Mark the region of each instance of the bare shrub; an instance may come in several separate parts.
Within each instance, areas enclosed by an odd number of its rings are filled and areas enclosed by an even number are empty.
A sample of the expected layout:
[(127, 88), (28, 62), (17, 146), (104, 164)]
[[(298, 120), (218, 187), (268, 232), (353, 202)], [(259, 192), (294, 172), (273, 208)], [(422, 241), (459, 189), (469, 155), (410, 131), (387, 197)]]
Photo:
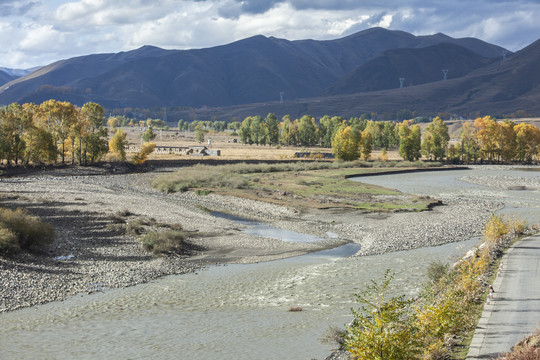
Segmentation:
[(429, 265), (427, 271), (428, 278), (434, 283), (438, 282), (441, 278), (445, 276), (448, 270), (448, 264), (443, 264), (439, 259), (438, 261), (432, 262)]
[(344, 347), (343, 346), (345, 342), (345, 337), (347, 333), (347, 331), (338, 327), (334, 326), (329, 326), (321, 339), (321, 342), (335, 346), (340, 349)]
[[(17, 239), (18, 247), (22, 249), (33, 251), (39, 251), (44, 246), (51, 243), (54, 239), (54, 228), (49, 224), (43, 222), (38, 218), (29, 214), (24, 209), (17, 209), (13, 210), (0, 208), (0, 228), (6, 229), (3, 232), (3, 238), (7, 249), (14, 251), (17, 247), (13, 247), (13, 239), (9, 232), (15, 235)], [(4, 252), (1, 247), (0, 252)]]
[(0, 254), (4, 254), (7, 255), (15, 253), (19, 251), (20, 249), (17, 237), (13, 232), (6, 228), (0, 226)]
[(182, 231), (169, 230), (160, 232), (154, 231), (150, 232), (143, 236), (140, 240), (144, 249), (156, 255), (177, 254), (181, 254), (186, 251), (186, 234)]

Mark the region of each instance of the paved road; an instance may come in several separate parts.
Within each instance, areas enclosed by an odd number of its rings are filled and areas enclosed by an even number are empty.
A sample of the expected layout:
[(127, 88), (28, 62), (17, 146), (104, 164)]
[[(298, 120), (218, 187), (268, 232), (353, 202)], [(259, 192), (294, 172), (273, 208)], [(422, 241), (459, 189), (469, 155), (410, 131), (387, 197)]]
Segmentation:
[(535, 329), (540, 327), (540, 233), (520, 241), (511, 248), (503, 258), (503, 267), (501, 273), (496, 279), (493, 285), (495, 291), (494, 298), (490, 303), (485, 305), (482, 316), (478, 325), (472, 341), (467, 359), (487, 359), (496, 358), (499, 353), (509, 351), (512, 346), (524, 337), (532, 333)]

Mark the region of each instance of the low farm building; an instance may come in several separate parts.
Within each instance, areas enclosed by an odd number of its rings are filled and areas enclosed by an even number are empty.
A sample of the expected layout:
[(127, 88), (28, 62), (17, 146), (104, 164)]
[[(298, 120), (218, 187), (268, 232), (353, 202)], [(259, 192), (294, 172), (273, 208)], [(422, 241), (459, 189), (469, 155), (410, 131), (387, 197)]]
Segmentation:
[[(174, 154), (181, 155), (204, 156), (220, 156), (221, 154), (220, 150), (213, 150), (209, 149), (205, 146), (190, 146), (186, 147), (164, 146), (156, 146), (154, 150), (154, 154)], [(129, 146), (125, 151), (131, 153), (135, 153), (140, 150), (140, 146)]]

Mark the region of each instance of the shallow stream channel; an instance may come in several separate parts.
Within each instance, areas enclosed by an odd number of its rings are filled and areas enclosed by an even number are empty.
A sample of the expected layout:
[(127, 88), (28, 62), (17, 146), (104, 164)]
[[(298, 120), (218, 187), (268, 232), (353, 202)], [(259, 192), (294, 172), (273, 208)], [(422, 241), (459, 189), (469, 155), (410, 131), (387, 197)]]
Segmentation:
[[(359, 249), (352, 245), (276, 261), (245, 265), (213, 266), (193, 274), (166, 277), (149, 283), (123, 289), (115, 289), (89, 295), (79, 295), (62, 302), (55, 302), (0, 315), (0, 346), (2, 359), (289, 359), (323, 359), (331, 353), (332, 345), (320, 342), (330, 325), (342, 328), (352, 319), (350, 308), (357, 306), (353, 294), (361, 292), (369, 281), (381, 279), (388, 268), (396, 274), (394, 284), (400, 293), (415, 294), (426, 279), (426, 269), (432, 261), (453, 262), (478, 243), (477, 238), (462, 242), (374, 256), (348, 257)], [(485, 170), (481, 168), (469, 170), (364, 177), (358, 180), (410, 192), (437, 197), (467, 196), (492, 197), (506, 204), (507, 211), (516, 211), (531, 222), (540, 215), (540, 190), (514, 190), (460, 181), (463, 176), (503, 176), (538, 180), (539, 172), (519, 170)], [(247, 224), (251, 231), (260, 231), (257, 224)], [(278, 236), (285, 238), (298, 235), (281, 232)], [(290, 308), (301, 308), (302, 311), (290, 312)]]

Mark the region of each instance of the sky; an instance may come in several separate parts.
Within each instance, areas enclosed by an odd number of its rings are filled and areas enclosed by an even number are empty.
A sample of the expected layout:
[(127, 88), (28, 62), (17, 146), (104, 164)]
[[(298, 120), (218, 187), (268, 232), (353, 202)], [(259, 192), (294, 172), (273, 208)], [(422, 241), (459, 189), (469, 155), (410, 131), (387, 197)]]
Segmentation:
[(168, 49), (185, 49), (202, 48), (225, 44), (259, 34), (292, 40), (307, 39), (324, 40), (335, 39), (376, 26), (394, 30), (402, 30), (417, 35), (428, 35), (440, 32), (453, 37), (474, 37), (516, 51), (540, 39), (540, 0), (289, 0), (71, 0), (0, 0), (0, 66), (18, 69), (46, 65), (58, 60), (89, 54), (128, 51), (148, 44)]

